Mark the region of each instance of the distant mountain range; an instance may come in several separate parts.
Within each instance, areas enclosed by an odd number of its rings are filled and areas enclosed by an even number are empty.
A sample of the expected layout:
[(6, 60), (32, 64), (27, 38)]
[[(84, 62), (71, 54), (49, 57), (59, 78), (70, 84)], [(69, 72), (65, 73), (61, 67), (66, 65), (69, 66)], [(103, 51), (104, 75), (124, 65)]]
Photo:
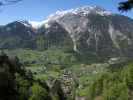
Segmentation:
[(6, 25), (2, 26), (0, 26), (0, 48), (8, 49), (25, 48), (37, 49), (38, 45), (39, 46), (45, 49), (52, 47), (67, 48), (72, 49), (78, 53), (82, 55), (91, 56), (102, 56), (109, 57), (122, 56), (133, 57), (133, 19), (130, 18), (122, 15), (112, 13), (100, 7), (96, 6), (84, 6), (74, 9), (72, 9), (64, 11), (57, 11), (56, 13), (52, 14), (45, 19), (45, 20), (41, 22), (29, 21), (15, 21)]

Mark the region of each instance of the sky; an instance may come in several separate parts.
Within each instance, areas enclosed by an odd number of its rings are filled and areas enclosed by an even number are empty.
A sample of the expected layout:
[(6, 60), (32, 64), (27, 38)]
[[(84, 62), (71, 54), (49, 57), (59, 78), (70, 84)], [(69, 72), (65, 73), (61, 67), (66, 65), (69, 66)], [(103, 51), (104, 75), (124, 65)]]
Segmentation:
[(44, 20), (47, 16), (53, 13), (54, 13), (59, 10), (67, 10), (69, 9), (78, 7), (88, 5), (97, 5), (102, 7), (111, 12), (116, 13), (123, 14), (132, 18), (133, 18), (133, 11), (131, 11), (124, 13), (119, 12), (117, 8), (118, 6), (118, 2), (123, 1), (121, 0), (24, 0), (16, 4), (8, 6), (0, 7), (0, 25), (6, 24), (13, 21), (18, 20), (27, 20), (36, 21), (40, 21)]

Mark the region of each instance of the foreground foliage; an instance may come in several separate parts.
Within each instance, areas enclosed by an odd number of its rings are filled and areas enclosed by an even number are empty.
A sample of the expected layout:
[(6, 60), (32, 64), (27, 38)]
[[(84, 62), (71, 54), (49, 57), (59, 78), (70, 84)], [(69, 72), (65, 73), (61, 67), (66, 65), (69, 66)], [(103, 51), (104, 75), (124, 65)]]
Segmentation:
[(112, 72), (112, 70), (102, 74), (90, 87), (88, 95), (89, 100), (94, 100), (99, 96), (100, 96), (104, 99), (101, 100), (131, 100), (131, 98), (133, 98), (131, 94), (130, 93), (132, 92), (132, 88), (133, 84), (132, 85), (133, 80), (133, 76), (132, 78), (133, 72), (133, 63), (130, 62), (130, 63), (126, 65), (122, 68), (118, 70), (118, 69)]

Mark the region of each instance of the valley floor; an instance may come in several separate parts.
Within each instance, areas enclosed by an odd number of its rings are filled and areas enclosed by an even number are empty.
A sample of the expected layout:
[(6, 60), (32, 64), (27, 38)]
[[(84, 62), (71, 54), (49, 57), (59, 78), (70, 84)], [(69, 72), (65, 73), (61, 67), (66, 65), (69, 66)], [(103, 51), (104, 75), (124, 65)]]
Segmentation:
[[(131, 74), (123, 71), (123, 66), (124, 66), (128, 63), (122, 62), (118, 62), (112, 63), (112, 66), (109, 62), (95, 63), (86, 63), (78, 60), (75, 55), (71, 52), (65, 52), (61, 50), (58, 50), (52, 49), (44, 51), (30, 50), (19, 49), (17, 50), (5, 50), (6, 53), (11, 56), (17, 56), (24, 65), (26, 68), (26, 70), (31, 71), (36, 79), (38, 79), (43, 80), (47, 82), (49, 86), (52, 86), (53, 84), (56, 80), (60, 80), (61, 81), (63, 85), (62, 86), (66, 92), (71, 91), (72, 95), (76, 96), (76, 100), (125, 100), (129, 100), (125, 97), (119, 97), (124, 99), (112, 99), (117, 97), (122, 96), (123, 92), (119, 94), (120, 89), (125, 88), (124, 92), (126, 92), (128, 88), (128, 84), (124, 85), (127, 83), (122, 81), (124, 80), (120, 77), (118, 75), (122, 73), (122, 71), (126, 75)], [(116, 87), (118, 93), (116, 94), (111, 93), (113, 92)], [(111, 85), (113, 87), (109, 89), (109, 92), (106, 88)], [(119, 81), (115, 81), (115, 80), (119, 79)], [(125, 76), (123, 77), (127, 77), (129, 76)], [(124, 70), (128, 70), (128, 67), (127, 69)], [(133, 80), (133, 79), (129, 79), (132, 80)], [(121, 84), (119, 83), (122, 82)]]

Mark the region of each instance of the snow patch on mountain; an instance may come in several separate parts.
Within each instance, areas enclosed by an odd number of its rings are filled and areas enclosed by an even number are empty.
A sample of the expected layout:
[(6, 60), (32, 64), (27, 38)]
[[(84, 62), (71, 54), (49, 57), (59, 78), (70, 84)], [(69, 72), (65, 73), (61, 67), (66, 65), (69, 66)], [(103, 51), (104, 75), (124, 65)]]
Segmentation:
[(67, 14), (73, 14), (78, 15), (79, 14), (85, 16), (91, 13), (94, 13), (99, 14), (103, 16), (111, 15), (112, 13), (108, 11), (107, 11), (104, 9), (98, 6), (83, 6), (81, 7), (80, 7), (73, 9), (62, 11), (64, 10), (60, 10), (55, 13), (50, 15), (50, 16), (47, 17), (47, 20), (57, 20), (57, 19), (62, 17)]
[(22, 24), (27, 27), (31, 27), (31, 25), (28, 21), (24, 20), (18, 20), (17, 22), (21, 23)]
[(29, 22), (32, 26), (33, 28), (37, 29), (43, 26), (46, 28), (48, 28), (49, 27), (48, 20), (43, 20), (45, 21), (36, 22), (38, 21), (29, 21)]

